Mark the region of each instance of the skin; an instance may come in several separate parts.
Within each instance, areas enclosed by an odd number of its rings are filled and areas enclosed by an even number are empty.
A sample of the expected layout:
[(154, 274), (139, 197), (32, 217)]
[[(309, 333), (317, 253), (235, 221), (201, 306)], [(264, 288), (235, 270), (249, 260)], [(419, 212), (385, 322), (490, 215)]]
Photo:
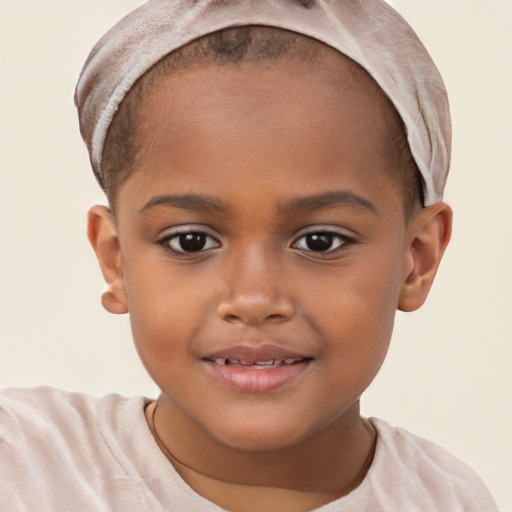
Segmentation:
[[(409, 219), (404, 217), (402, 192), (384, 156), (388, 132), (396, 126), (396, 117), (375, 92), (373, 85), (342, 80), (351, 64), (336, 53), (325, 50), (322, 67), (291, 59), (271, 63), (188, 70), (165, 79), (145, 100), (140, 121), (138, 169), (118, 190), (116, 217), (99, 205), (89, 211), (89, 236), (108, 286), (102, 304), (113, 313), (129, 312), (135, 343), (145, 367), (162, 391), (152, 423), (154, 404), (147, 411), (149, 426), (157, 430), (160, 447), (187, 483), (200, 494), (228, 510), (310, 510), (350, 492), (361, 482), (369, 468), (375, 448), (375, 431), (359, 413), (359, 398), (381, 368), (389, 344), (396, 310), (415, 311), (427, 296), (451, 232), (451, 209), (444, 203), (417, 209)], [(233, 390), (212, 377), (203, 358), (210, 352), (239, 342), (271, 342), (313, 358), (301, 374), (273, 392), (256, 394)], [(185, 254), (172, 249), (179, 246), (174, 229), (208, 234), (206, 250)], [(328, 233), (333, 247), (324, 253), (310, 249), (305, 232)]]

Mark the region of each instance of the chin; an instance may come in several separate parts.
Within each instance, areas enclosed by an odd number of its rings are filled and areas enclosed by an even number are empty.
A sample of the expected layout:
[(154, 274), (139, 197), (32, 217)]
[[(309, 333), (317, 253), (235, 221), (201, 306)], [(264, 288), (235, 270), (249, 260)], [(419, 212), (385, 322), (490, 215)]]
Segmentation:
[(215, 438), (218, 442), (232, 449), (249, 452), (266, 452), (280, 450), (289, 448), (308, 438), (312, 433), (305, 427), (305, 423), (301, 417), (300, 428), (296, 419), (287, 421), (276, 421), (278, 418), (273, 418), (269, 422), (268, 418), (263, 422), (261, 418), (253, 419), (246, 418), (242, 421), (232, 421), (217, 426), (217, 428), (210, 430), (210, 435)]

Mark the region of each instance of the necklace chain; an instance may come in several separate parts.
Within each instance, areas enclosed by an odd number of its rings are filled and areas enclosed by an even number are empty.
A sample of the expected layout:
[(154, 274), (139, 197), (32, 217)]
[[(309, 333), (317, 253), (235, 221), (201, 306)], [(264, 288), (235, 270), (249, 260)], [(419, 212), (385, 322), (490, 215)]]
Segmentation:
[(157, 444), (164, 454), (169, 460), (173, 466), (178, 465), (188, 469), (192, 469), (183, 463), (173, 455), (164, 443), (160, 437), (157, 431), (155, 420), (157, 407), (158, 407), (158, 401), (153, 402), (155, 405), (151, 413), (150, 418), (150, 429)]

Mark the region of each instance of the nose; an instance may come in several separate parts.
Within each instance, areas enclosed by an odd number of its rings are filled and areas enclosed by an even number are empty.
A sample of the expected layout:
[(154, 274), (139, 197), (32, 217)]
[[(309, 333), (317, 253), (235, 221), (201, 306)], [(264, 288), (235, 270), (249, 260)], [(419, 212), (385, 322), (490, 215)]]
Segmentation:
[(261, 250), (239, 251), (234, 260), (229, 262), (225, 278), (226, 294), (220, 301), (218, 307), (218, 314), (220, 318), (231, 323), (241, 323), (251, 326), (258, 327), (264, 324), (285, 322), (291, 319), (296, 311), (292, 300), (284, 285), (286, 279), (280, 266)]

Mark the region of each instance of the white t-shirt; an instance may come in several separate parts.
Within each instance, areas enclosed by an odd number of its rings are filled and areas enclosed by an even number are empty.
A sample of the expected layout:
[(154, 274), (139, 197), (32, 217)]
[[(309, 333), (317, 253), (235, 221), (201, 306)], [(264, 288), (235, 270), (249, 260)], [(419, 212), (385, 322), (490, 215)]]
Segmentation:
[[(34, 389), (8, 388), (0, 391), (0, 512), (220, 512), (222, 509), (198, 495), (179, 476), (155, 443), (145, 420), (144, 407), (150, 400), (140, 397), (128, 398), (113, 394), (100, 398), (43, 387)], [(321, 512), (496, 512), (497, 507), (482, 481), (468, 466), (437, 445), (378, 419), (370, 419), (377, 432), (376, 454), (370, 469), (360, 486), (348, 495), (315, 510)]]

